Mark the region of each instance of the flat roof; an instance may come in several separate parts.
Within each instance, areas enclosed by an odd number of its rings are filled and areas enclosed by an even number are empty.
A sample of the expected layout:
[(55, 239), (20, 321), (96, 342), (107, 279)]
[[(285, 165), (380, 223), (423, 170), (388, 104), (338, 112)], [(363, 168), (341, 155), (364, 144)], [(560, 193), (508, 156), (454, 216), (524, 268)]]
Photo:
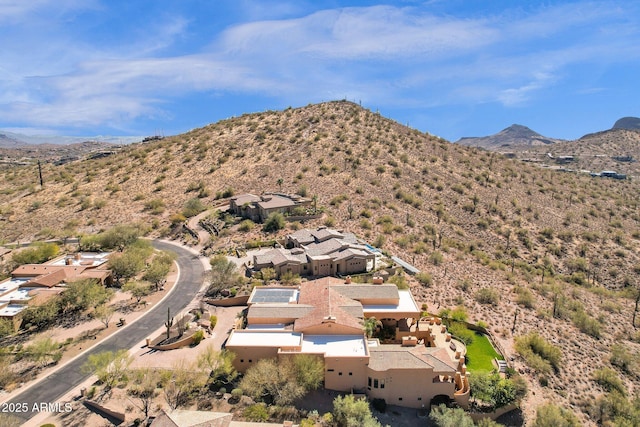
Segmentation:
[(12, 291), (16, 289), (21, 285), (25, 284), (31, 280), (31, 278), (12, 278), (2, 282), (0, 282), (0, 295), (1, 295), (7, 292)]
[(236, 330), (228, 338), (226, 346), (262, 347), (285, 347), (300, 346), (302, 333), (291, 332), (257, 331), (242, 330), (240, 331)]
[(323, 353), (325, 357), (340, 356), (368, 356), (364, 335), (303, 335), (302, 353)]
[(9, 317), (10, 317), (14, 316), (22, 311), (27, 307), (26, 305), (16, 304), (10, 304), (0, 309), (0, 316)]
[[(84, 266), (98, 266), (103, 264), (108, 261), (109, 252), (80, 252), (80, 259), (76, 259), (73, 255), (60, 257), (51, 261), (46, 264), (50, 265), (54, 265), (61, 266), (65, 265)], [(70, 264), (65, 264), (67, 263), (67, 259), (69, 259)]]
[(399, 297), (399, 301), (398, 305), (363, 305), (363, 310), (365, 313), (370, 312), (397, 312), (401, 313), (410, 312), (420, 312), (420, 311), (410, 291), (406, 290), (398, 290)]
[(19, 288), (7, 294), (0, 297), (0, 303), (5, 302), (14, 301), (18, 300), (19, 301), (28, 301), (33, 297), (29, 295), (29, 292), (33, 290), (39, 288)]

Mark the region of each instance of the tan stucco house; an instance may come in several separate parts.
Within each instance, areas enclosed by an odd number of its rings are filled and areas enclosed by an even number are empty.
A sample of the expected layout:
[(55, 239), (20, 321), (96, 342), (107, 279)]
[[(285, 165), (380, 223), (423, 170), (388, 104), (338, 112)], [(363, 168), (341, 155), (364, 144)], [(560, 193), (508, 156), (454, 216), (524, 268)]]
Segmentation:
[(295, 207), (305, 207), (310, 205), (312, 200), (300, 196), (280, 193), (266, 193), (261, 195), (245, 194), (231, 197), (229, 201), (229, 211), (234, 214), (242, 217), (250, 219), (255, 222), (264, 222), (270, 214), (276, 212), (288, 215), (293, 214)]
[(253, 270), (258, 271), (264, 268), (273, 268), (278, 277), (287, 272), (304, 276), (319, 276), (346, 275), (366, 272), (375, 269), (376, 263), (376, 252), (369, 246), (359, 241), (354, 234), (338, 231), (324, 226), (317, 229), (302, 229), (286, 236), (283, 248), (275, 248), (253, 256)]
[[(414, 408), (428, 407), (432, 400), (450, 399), (465, 407), (469, 404), (469, 388), (464, 361), (465, 346), (452, 339), (438, 318), (420, 319), (421, 313), (409, 290), (400, 290), (393, 284), (352, 284), (336, 278), (328, 277), (303, 283), (298, 287), (255, 287), (249, 299), (246, 329), (232, 331), (225, 347), (236, 354), (234, 365), (242, 373), (262, 358), (285, 357), (300, 354), (313, 354), (323, 358), (325, 366), (324, 388), (345, 392), (362, 392), (373, 398), (383, 398), (387, 403)], [(395, 337), (384, 341), (366, 336), (364, 332), (364, 319), (374, 317), (387, 327), (395, 330)]]

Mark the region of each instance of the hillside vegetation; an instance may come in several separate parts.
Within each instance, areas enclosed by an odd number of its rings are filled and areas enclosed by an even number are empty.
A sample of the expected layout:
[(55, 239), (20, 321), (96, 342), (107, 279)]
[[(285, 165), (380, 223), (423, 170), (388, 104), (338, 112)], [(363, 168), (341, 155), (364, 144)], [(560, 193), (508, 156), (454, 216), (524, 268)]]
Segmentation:
[[(130, 145), (109, 158), (43, 166), (44, 188), (40, 188), (36, 167), (17, 167), (0, 172), (0, 238), (11, 241), (95, 232), (115, 224), (138, 222), (150, 225), (153, 235), (166, 235), (187, 202), (197, 197), (208, 207), (218, 198), (234, 193), (278, 191), (316, 196), (326, 215), (310, 225), (324, 224), (351, 231), (434, 276), (430, 288), (412, 283), (417, 300), (433, 309), (465, 306), (474, 321), (483, 320), (530, 382), (532, 404), (524, 405), (527, 417), (547, 399), (571, 406), (585, 424), (604, 418), (601, 397), (607, 390), (592, 378), (595, 370), (607, 367), (617, 369), (630, 396), (640, 384), (635, 356), (640, 348), (632, 320), (640, 267), (640, 223), (638, 182), (601, 179), (547, 170), (490, 152), (459, 146), (399, 124), (350, 102), (338, 101), (298, 108), (244, 115), (159, 141)], [(531, 367), (513, 349), (514, 337), (536, 332), (560, 349), (562, 356), (552, 373)], [(611, 348), (616, 343), (622, 344), (630, 362), (628, 371), (611, 362)], [(233, 235), (225, 244), (241, 244), (243, 235)]]

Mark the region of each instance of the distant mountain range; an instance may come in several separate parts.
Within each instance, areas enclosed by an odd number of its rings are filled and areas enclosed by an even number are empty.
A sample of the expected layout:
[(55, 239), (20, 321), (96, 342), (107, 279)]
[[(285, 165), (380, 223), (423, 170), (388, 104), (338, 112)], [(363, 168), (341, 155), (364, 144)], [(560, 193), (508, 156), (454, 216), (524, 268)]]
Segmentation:
[(551, 138), (543, 136), (523, 125), (514, 124), (494, 135), (479, 137), (464, 137), (457, 141), (458, 144), (466, 146), (478, 147), (493, 151), (504, 150), (514, 146), (536, 146), (554, 144), (563, 140)]
[[(565, 140), (543, 136), (527, 127), (519, 124), (514, 124), (509, 127), (495, 134), (481, 137), (464, 137), (455, 142), (461, 145), (482, 148), (492, 151), (508, 151), (514, 149), (521, 150), (530, 147), (536, 147), (554, 144), (561, 142), (568, 142)], [(640, 118), (634, 117), (625, 117), (616, 121), (611, 130), (621, 129), (628, 130), (640, 130)]]
[(68, 145), (82, 143), (87, 141), (122, 145), (142, 141), (144, 137), (140, 136), (77, 136), (41, 135), (27, 135), (0, 130), (0, 148), (19, 148), (34, 145), (52, 144), (53, 145)]
[(515, 124), (494, 135), (471, 138), (461, 138), (457, 143), (461, 145), (476, 147), (492, 151), (501, 152), (508, 156), (529, 162), (534, 162), (547, 167), (568, 170), (583, 170), (597, 172), (605, 170), (611, 170), (633, 176), (640, 176), (640, 118), (632, 117), (625, 117), (616, 121), (614, 126), (610, 129), (585, 135), (577, 140), (569, 141), (556, 139), (543, 136), (524, 126)]

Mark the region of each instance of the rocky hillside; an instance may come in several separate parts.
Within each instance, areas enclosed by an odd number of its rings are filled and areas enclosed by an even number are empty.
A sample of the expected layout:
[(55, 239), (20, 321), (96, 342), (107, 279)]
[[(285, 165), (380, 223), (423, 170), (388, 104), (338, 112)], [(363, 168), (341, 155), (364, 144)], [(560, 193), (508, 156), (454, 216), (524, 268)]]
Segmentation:
[(483, 137), (463, 137), (455, 143), (462, 145), (472, 147), (482, 148), (493, 151), (508, 151), (517, 148), (522, 149), (534, 146), (546, 146), (561, 141), (561, 140), (545, 137), (532, 130), (525, 126), (514, 124), (496, 134)]
[[(606, 390), (592, 379), (595, 369), (610, 366), (611, 348), (618, 342), (634, 354), (640, 353), (639, 337), (631, 323), (640, 268), (640, 216), (637, 180), (594, 179), (586, 175), (560, 173), (487, 151), (465, 147), (413, 130), (349, 102), (331, 102), (299, 108), (244, 115), (159, 141), (129, 145), (110, 157), (44, 166), (44, 188), (39, 187), (36, 166), (17, 167), (0, 172), (0, 236), (6, 241), (94, 232), (118, 223), (138, 222), (150, 225), (153, 235), (169, 234), (171, 217), (182, 210), (187, 201), (197, 197), (209, 207), (226, 193), (281, 191), (316, 196), (326, 215), (308, 226), (324, 224), (351, 231), (410, 262), (434, 277), (430, 288), (412, 283), (419, 302), (433, 310), (464, 305), (473, 321), (483, 320), (528, 381), (531, 392), (524, 413), (531, 418), (536, 406), (548, 399), (572, 409), (586, 425), (594, 425), (599, 409), (597, 400)], [(535, 330), (563, 351), (560, 371), (550, 376), (539, 375), (513, 351), (513, 338)], [(635, 365), (628, 372), (614, 366), (632, 396), (640, 385)], [(226, 246), (241, 245), (245, 238), (240, 231), (219, 240)]]

